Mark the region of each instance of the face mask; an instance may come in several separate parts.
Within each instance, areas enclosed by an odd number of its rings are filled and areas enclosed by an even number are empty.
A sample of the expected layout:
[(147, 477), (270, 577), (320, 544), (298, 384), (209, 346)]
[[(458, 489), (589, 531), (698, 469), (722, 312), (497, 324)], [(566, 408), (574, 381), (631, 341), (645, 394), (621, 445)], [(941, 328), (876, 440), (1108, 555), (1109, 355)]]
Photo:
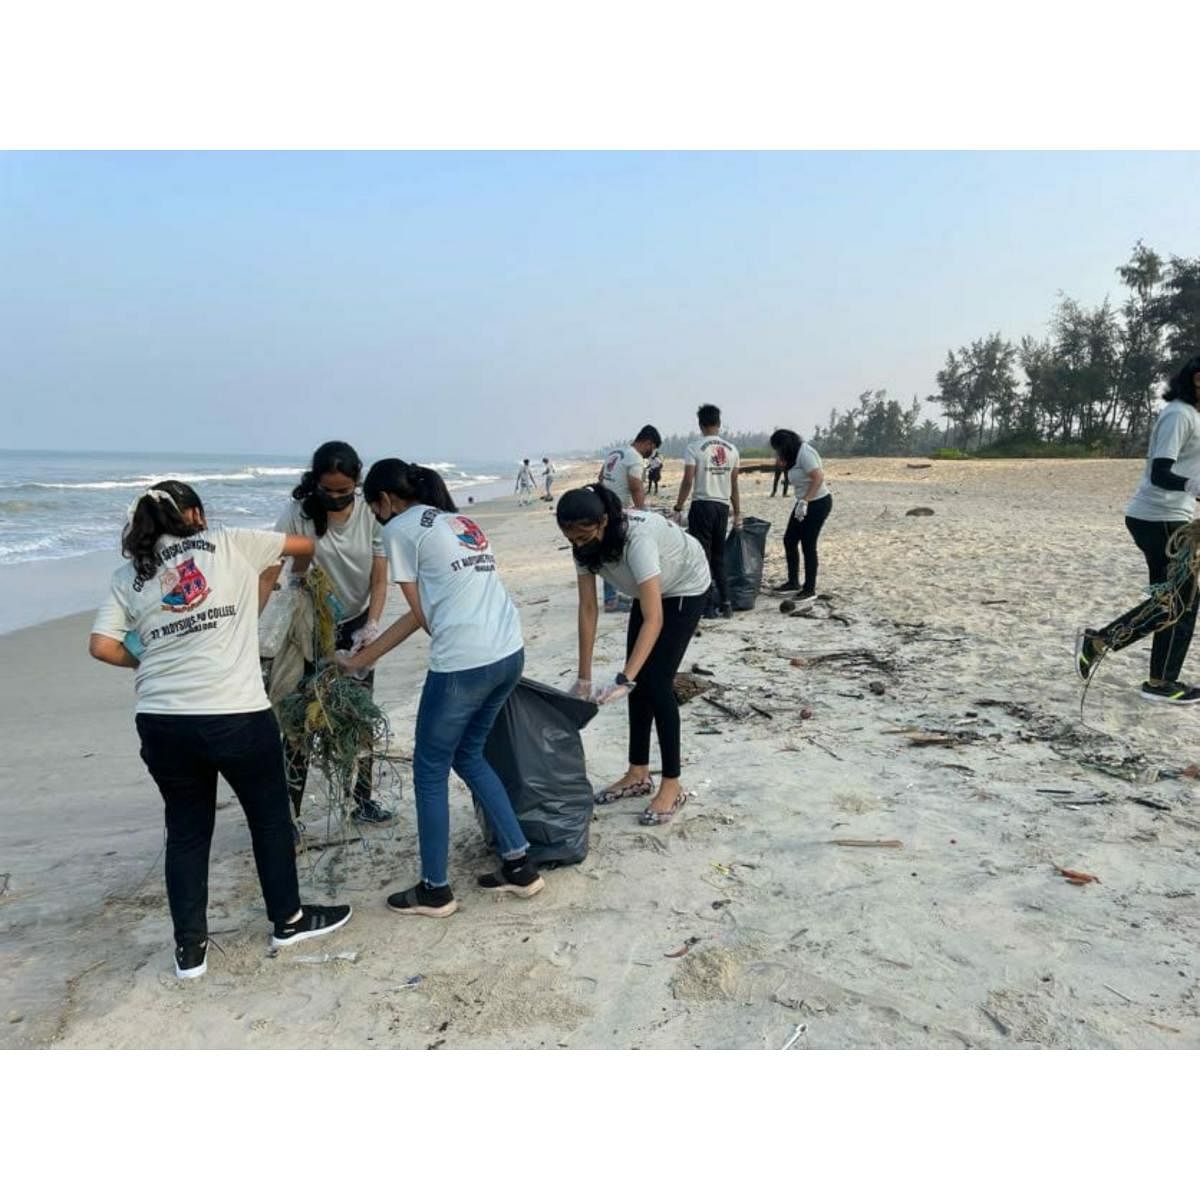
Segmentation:
[(353, 504), (355, 498), (353, 493), (340, 497), (332, 497), (319, 490), (315, 493), (321, 505), (326, 511), (331, 512), (341, 511)]
[(397, 515), (394, 511), (389, 513), (387, 517), (380, 517), (376, 511), (372, 510), (375, 521), (381, 526), (385, 526)]
[(574, 547), (574, 558), (582, 565), (589, 568), (599, 568), (603, 563), (602, 553), (603, 547), (602, 537), (597, 538), (581, 546)]

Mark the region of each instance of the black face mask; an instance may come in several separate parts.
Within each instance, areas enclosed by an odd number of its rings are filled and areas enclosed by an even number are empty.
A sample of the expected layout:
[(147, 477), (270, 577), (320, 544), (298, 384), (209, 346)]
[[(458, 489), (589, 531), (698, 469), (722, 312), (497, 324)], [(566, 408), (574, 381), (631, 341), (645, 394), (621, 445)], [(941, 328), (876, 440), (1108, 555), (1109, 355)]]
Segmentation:
[(318, 489), (316, 496), (322, 508), (329, 512), (341, 511), (353, 504), (355, 498), (353, 493), (339, 497), (332, 497)]
[(603, 538), (597, 538), (590, 542), (573, 548), (573, 556), (578, 563), (589, 569), (597, 569), (603, 565)]
[(397, 515), (395, 512), (391, 512), (386, 518), (381, 518), (378, 514), (373, 512), (374, 519), (380, 526), (385, 526)]

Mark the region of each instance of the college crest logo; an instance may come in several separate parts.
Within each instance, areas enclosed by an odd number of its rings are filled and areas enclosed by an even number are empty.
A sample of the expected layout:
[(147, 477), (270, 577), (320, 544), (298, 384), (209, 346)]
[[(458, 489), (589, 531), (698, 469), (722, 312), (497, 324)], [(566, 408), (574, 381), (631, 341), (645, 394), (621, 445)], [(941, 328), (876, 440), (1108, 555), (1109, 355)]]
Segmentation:
[(486, 536), (480, 527), (467, 517), (459, 516), (454, 518), (455, 533), (457, 538), (462, 545), (474, 552), (482, 552), (487, 550), (489, 542)]
[(605, 465), (605, 473), (611, 476), (621, 458), (620, 452), (615, 452), (609, 455)]
[(710, 462), (713, 467), (721, 468), (727, 465), (727, 453), (725, 447), (720, 444), (716, 444), (711, 451)]
[(194, 558), (189, 558), (177, 567), (164, 569), (161, 576), (162, 606), (164, 610), (175, 612), (184, 612), (189, 611), (206, 600), (211, 592), (205, 577), (196, 565)]

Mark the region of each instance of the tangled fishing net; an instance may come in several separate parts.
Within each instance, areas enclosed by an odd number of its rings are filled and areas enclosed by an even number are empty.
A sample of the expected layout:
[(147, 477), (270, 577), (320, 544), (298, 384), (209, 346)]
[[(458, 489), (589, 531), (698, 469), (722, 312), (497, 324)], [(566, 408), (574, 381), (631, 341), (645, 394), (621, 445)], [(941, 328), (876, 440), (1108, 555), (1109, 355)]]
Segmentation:
[(277, 716), (286, 743), (295, 750), (304, 750), (310, 780), (315, 769), (324, 777), (328, 814), (326, 845), (336, 844), (331, 839), (340, 829), (346, 840), (365, 841), (349, 824), (355, 784), (363, 772), (376, 773), (374, 792), (377, 797), (381, 791), (398, 792), (402, 788), (393, 766), (384, 760), (390, 729), (386, 716), (374, 700), (368, 688), (343, 672), (335, 661), (335, 643), (339, 612), (328, 574), (314, 565), (303, 580), (303, 602), (310, 606), (312, 621), (311, 643), (305, 650), (305, 658), (316, 667), (301, 679), (297, 690), (283, 697), (277, 704)]
[(1176, 626), (1195, 603), (1200, 582), (1200, 521), (1193, 521), (1176, 530), (1169, 540), (1166, 548), (1169, 561), (1167, 578), (1163, 582), (1149, 585), (1147, 601), (1109, 628), (1081, 699), (1081, 708), (1096, 670), (1109, 652), (1119, 650), (1136, 638), (1159, 633)]

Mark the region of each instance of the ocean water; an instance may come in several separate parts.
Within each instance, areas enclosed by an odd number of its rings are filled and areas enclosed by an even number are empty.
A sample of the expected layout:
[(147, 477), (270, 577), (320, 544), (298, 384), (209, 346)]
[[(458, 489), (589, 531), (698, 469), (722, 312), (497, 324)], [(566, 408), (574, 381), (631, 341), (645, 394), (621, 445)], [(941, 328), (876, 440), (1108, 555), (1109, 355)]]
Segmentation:
[[(190, 483), (201, 496), (210, 521), (259, 528), (273, 525), (306, 465), (301, 456), (279, 457), (232, 454), (219, 455), (119, 453), (28, 452), (0, 450), (0, 566), (75, 558), (103, 550), (118, 553), (121, 530), (131, 501), (153, 483), (168, 477)], [(511, 490), (518, 464), (503, 462), (427, 463), (441, 472), (456, 500), (488, 499)]]

